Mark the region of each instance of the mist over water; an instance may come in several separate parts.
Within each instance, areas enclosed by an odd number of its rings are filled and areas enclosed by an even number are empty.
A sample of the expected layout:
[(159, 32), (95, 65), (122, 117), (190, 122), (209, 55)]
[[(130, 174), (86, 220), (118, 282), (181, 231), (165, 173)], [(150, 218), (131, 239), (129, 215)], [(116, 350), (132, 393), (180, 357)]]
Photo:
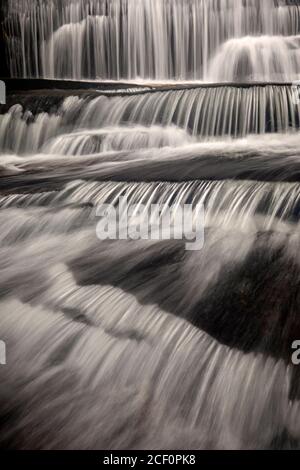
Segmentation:
[[(41, 1), (9, 0), (4, 14), (11, 76), (160, 81), (160, 86), (119, 88), (116, 81), (113, 89), (11, 92), (0, 113), (0, 339), (6, 342), (8, 366), (0, 367), (0, 448), (45, 449), (296, 449), (300, 441), (300, 374), (291, 361), (293, 341), (300, 339), (300, 260), (299, 256), (300, 172), (300, 107), (289, 84), (253, 82), (288, 82), (300, 77), (299, 44), (300, 2), (273, 0), (139, 0)], [(146, 214), (154, 203), (178, 209), (186, 204), (205, 205), (205, 242), (202, 250), (189, 253), (183, 240), (99, 240), (96, 234), (98, 205), (107, 203), (118, 209), (121, 196)], [(176, 80), (239, 82), (233, 85), (178, 84)]]

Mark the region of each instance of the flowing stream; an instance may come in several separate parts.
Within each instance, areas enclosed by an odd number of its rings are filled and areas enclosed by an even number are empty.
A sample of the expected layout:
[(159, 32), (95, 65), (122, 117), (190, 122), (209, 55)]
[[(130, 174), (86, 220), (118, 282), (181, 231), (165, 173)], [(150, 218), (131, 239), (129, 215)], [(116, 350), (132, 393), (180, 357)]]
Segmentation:
[(292, 81), (300, 78), (299, 59), (300, 6), (297, 1), (275, 0), (45, 0), (8, 0), (5, 28), (9, 37), (8, 48), (10, 71), (14, 77), (38, 77), (84, 79), (170, 80), (235, 81)]
[[(292, 343), (300, 338), (300, 159), (300, 106), (290, 82), (300, 78), (300, 2), (279, 0), (8, 0), (3, 11), (9, 69), (12, 77), (116, 81), (112, 90), (80, 90), (76, 89), (8, 92), (7, 104), (0, 107), (0, 337), (7, 347), (7, 366), (0, 366), (0, 446), (4, 448), (43, 449), (294, 449), (300, 446), (300, 368), (292, 363)], [(199, 251), (187, 251), (183, 240), (99, 240), (96, 234), (98, 206), (104, 203), (119, 208), (123, 197), (137, 212), (148, 213), (152, 204), (175, 208), (175, 212), (186, 204), (204, 206), (204, 247)], [(143, 86), (118, 89), (118, 80), (148, 82)]]

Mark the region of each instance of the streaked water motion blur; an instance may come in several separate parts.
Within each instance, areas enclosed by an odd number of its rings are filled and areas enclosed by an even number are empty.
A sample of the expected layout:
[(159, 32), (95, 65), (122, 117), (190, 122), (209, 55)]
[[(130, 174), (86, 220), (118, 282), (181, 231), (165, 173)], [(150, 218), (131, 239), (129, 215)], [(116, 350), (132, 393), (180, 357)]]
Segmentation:
[(124, 79), (133, 80), (139, 78), (149, 80), (206, 80), (216, 81), (247, 80), (290, 81), (300, 77), (299, 62), (300, 6), (297, 1), (280, 0), (98, 0), (8, 0), (7, 15), (5, 26), (8, 37), (8, 49), (11, 76), (20, 77), (40, 77), (86, 79)]
[[(42, 1), (8, 0), (6, 14), (10, 71), (14, 76), (162, 80), (159, 86), (132, 87), (109, 90), (11, 92), (0, 114), (0, 337), (7, 345), (7, 367), (0, 366), (0, 446), (4, 448), (41, 449), (283, 449), (300, 448), (300, 369), (292, 364), (292, 342), (300, 338), (300, 247), (299, 225), (300, 203), (300, 108), (288, 83), (252, 83), (248, 81), (287, 82), (300, 76), (299, 46), (300, 8), (299, 1), (213, 0), (94, 0)], [(174, 207), (202, 203), (205, 209), (205, 242), (202, 251), (186, 252), (183, 240), (97, 240), (96, 232), (98, 204), (118, 205), (121, 196), (146, 211), (155, 203)], [(175, 78), (245, 83), (213, 85), (166, 83)]]

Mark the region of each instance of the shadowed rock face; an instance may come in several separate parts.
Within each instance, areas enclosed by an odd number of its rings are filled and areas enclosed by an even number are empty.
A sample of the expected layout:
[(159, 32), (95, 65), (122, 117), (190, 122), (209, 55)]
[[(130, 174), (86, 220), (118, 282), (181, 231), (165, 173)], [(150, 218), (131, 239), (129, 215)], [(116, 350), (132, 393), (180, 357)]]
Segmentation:
[[(300, 336), (300, 318), (299, 314), (300, 300), (299, 289), (300, 285), (299, 266), (286, 252), (286, 247), (284, 242), (275, 247), (269, 246), (269, 241), (272, 235), (266, 234), (259, 234), (252, 249), (240, 265), (223, 269), (215, 286), (207, 291), (204, 296), (197, 304), (195, 310), (201, 312), (201, 318), (199, 322), (206, 330), (213, 321), (215, 336), (221, 341), (242, 349), (246, 352), (256, 350), (289, 360), (292, 341)], [(192, 319), (197, 322), (196, 314)]]

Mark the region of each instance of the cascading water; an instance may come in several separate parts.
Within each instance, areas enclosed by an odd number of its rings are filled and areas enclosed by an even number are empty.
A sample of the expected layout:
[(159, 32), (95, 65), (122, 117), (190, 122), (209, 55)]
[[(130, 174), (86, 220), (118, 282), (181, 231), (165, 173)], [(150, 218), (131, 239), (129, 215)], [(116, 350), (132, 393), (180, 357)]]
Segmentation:
[(262, 82), (271, 80), (288, 82), (297, 80), (300, 76), (300, 35), (287, 37), (279, 36), (260, 36), (254, 37), (248, 36), (228, 40), (220, 49), (210, 63), (207, 75), (205, 78), (211, 81), (221, 82), (223, 81), (234, 82), (239, 80), (244, 81), (260, 81)]
[[(10, 92), (0, 115), (0, 339), (6, 341), (11, 367), (1, 368), (0, 445), (5, 448), (46, 449), (154, 449), (257, 449), (300, 448), (300, 375), (291, 358), (293, 341), (300, 340), (300, 260), (299, 256), (300, 172), (300, 104), (289, 82), (300, 77), (300, 2), (289, 0), (33, 0), (7, 0), (4, 23), (10, 71), (13, 77), (46, 77), (82, 79), (136, 80), (140, 78), (163, 83), (137, 88), (106, 88)], [(184, 204), (205, 205), (205, 238), (202, 250), (188, 252), (182, 240), (99, 240), (96, 235), (97, 209), (103, 203), (118, 208), (121, 196), (145, 216), (153, 204), (175, 207), (175, 216)], [(217, 84), (168, 83), (174, 79), (221, 82)]]
[[(48, 112), (34, 113), (36, 100), (32, 102), (28, 109), (23, 109), (21, 104), (13, 105), (5, 115), (0, 116), (0, 128), (2, 135), (0, 146), (1, 151), (12, 151), (16, 153), (37, 152), (48, 139), (72, 129), (100, 129), (104, 127), (134, 125), (155, 126), (160, 125), (167, 127), (174, 125), (183, 129), (195, 137), (212, 138), (225, 136), (242, 137), (255, 133), (262, 134), (269, 132), (297, 132), (300, 125), (300, 104), (295, 103), (292, 87), (288, 86), (226, 87), (200, 88), (160, 92), (130, 93), (124, 97), (109, 96), (68, 97)], [(172, 136), (162, 129), (154, 135), (159, 139), (160, 132)], [(152, 140), (154, 146), (158, 145)]]
[(300, 6), (297, 2), (282, 0), (91, 0), (29, 0), (8, 0), (8, 10), (5, 27), (8, 37), (8, 56), (11, 75), (17, 77), (48, 77), (53, 78), (131, 80), (139, 78), (149, 80), (207, 80), (211, 81), (246, 80), (290, 81), (300, 77), (299, 65), (300, 57), (299, 39), (300, 29)]

